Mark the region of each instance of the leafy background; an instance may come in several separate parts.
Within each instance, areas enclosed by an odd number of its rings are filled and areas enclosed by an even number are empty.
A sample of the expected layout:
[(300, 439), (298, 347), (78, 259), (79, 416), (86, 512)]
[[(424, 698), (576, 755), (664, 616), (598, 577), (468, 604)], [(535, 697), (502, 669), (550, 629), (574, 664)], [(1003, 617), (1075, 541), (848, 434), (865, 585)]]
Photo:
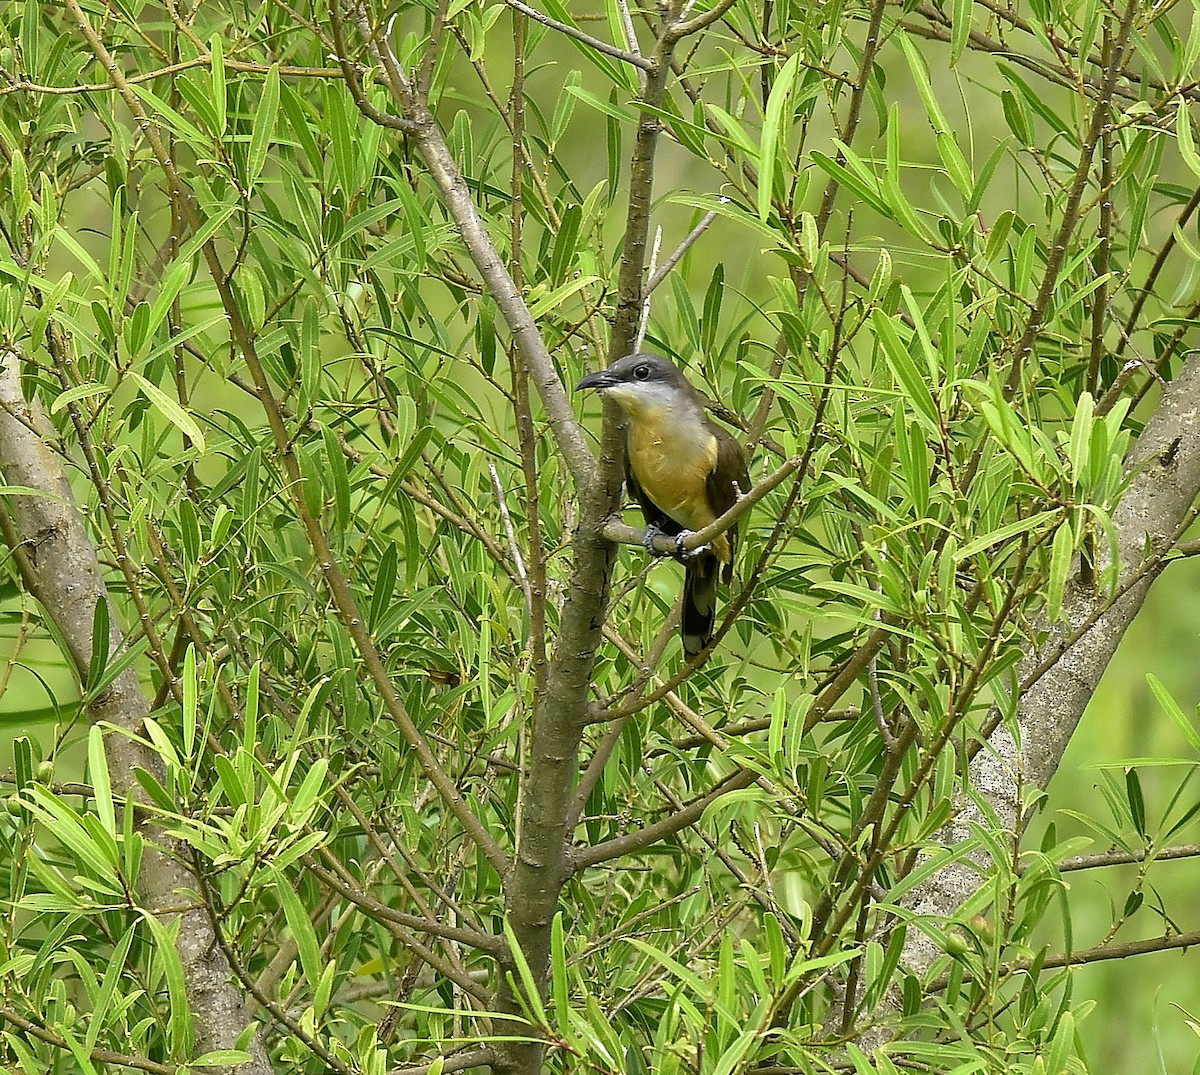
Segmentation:
[[(207, 196), (218, 203), (236, 180), (259, 179), (250, 228), (236, 217), (222, 240), (231, 253), (242, 239), (258, 255), (241, 298), (264, 334), (271, 377), (326, 420), (300, 442), (305, 493), (337, 536), (404, 696), (464, 752), (519, 751), (524, 639), (520, 594), (473, 541), (443, 527), (429, 557), (396, 559), (395, 547), (423, 548), (434, 528), (409, 500), (344, 458), (335, 433), (358, 439), (401, 480), (416, 468), (494, 534), (503, 532), (488, 461), (511, 488), (518, 467), (492, 308), (476, 300), (458, 243), (427, 192), (408, 188), (412, 161), (395, 139), (362, 120), (339, 85), (271, 86), (270, 76), (231, 79), (224, 158)], [(303, 699), (328, 669), (354, 670), (348, 640), (324, 607), (252, 402), (227, 379), (238, 371), (211, 286), (188, 280), (182, 291), (182, 320), (197, 329), (206, 361), (188, 360), (189, 392), (214, 454), (196, 461), (133, 373), (170, 385), (164, 352), (135, 370), (106, 365), (106, 320), (123, 324), (128, 351), (144, 359), (156, 327), (121, 309), (123, 236), (144, 260), (168, 210), (154, 184), (118, 193), (140, 179), (114, 153), (89, 185), (66, 198), (63, 230), (78, 248), (53, 250), (48, 276), (98, 262), (86, 299), (112, 288), (100, 305), (71, 308), (78, 337), (98, 341), (83, 373), (110, 388), (92, 431), (108, 453), (136, 459), (133, 485), (179, 550), (178, 576), (245, 671), (257, 657), (278, 673), (276, 702)], [(873, 273), (884, 252), (917, 301), (873, 295), (887, 313), (928, 303), (954, 266), (939, 246), (957, 223), (981, 264), (992, 261), (1013, 291), (1031, 291), (1036, 253), (1001, 233), (1006, 211), (1017, 211), (1045, 234), (1056, 218), (1042, 200), (1040, 167), (1059, 180), (1069, 167), (1078, 103), (1068, 91), (998, 79), (988, 50), (967, 49), (961, 30), (973, 7), (957, 4), (949, 69), (941, 43), (888, 49), (865, 105), (859, 172), (842, 170), (848, 191), (830, 240)], [(821, 665), (863, 619), (870, 570), (856, 575), (859, 539), (899, 525), (911, 491), (894, 478), (896, 366), (869, 332), (851, 349), (802, 523), (782, 558), (771, 600), (752, 603), (721, 658), (685, 692), (717, 717), (767, 712), (779, 685), (794, 704), (810, 689), (792, 673)], [(787, 261), (762, 249), (783, 233), (755, 223), (765, 190), (814, 211), (825, 174), (787, 162), (801, 134), (784, 130), (770, 179), (730, 205), (726, 180), (702, 160), (717, 140), (688, 145), (686, 116), (678, 117), (681, 146), (663, 145), (656, 216), (669, 250), (709, 206), (724, 213), (654, 297), (648, 340), (683, 359), (737, 414), (751, 414), (777, 321), (792, 329), (798, 365), (780, 385), (782, 418), (770, 431), (794, 452), (807, 436), (828, 326), (815, 302), (788, 294)], [(537, 124), (570, 174), (555, 173), (557, 225), (531, 194), (524, 208), (529, 297), (570, 381), (604, 349), (587, 317), (611, 277), (622, 223), (607, 201), (620, 189), (635, 111), (623, 102), (636, 88), (628, 71), (612, 78), (571, 44), (542, 33), (526, 89)], [(1191, 658), (1200, 624), (1178, 565), (1130, 637), (1075, 741), (1043, 815), (1065, 835), (1077, 824), (1063, 809), (1104, 810), (1102, 762), (1185, 751), (1143, 684), (1154, 670), (1181, 701), (1200, 696)], [(1197, 1041), (1171, 1000), (1196, 1013), (1196, 994), (1184, 952), (1086, 968), (1072, 978), (1074, 1005), (1093, 992), (1100, 1005), (1081, 1026), (1088, 1055), (1102, 1069), (1189, 1071)], [(442, 122), (476, 193), (502, 223), (510, 150), (462, 51), (439, 69)], [(410, 770), (369, 694), (346, 674), (330, 689), (337, 711), (305, 727), (306, 757), (376, 768), (362, 792), (377, 796)], [(1150, 204), (1146, 247), (1129, 254), (1142, 272), (1187, 192), (1188, 159), (1171, 154), (1156, 185), (1145, 160), (1164, 155), (1162, 131), (1131, 108), (1120, 183), (1134, 208)], [(1028, 415), (1052, 428), (1069, 429), (1082, 376), (1069, 342), (1085, 332), (1083, 299), (1063, 303), (1046, 342), (1046, 365), (1062, 378), (1027, 386)], [(588, 834), (594, 840), (642, 815), (649, 788), (629, 785), (645, 746), (670, 738), (673, 729), (656, 711), (622, 741), (616, 776), (601, 785)], [(640, 553), (622, 550), (617, 625), (647, 648), (678, 586), (670, 567), (644, 574)], [(863, 8), (779, 5), (793, 41), (837, 53), (839, 32), (859, 33)], [(1081, 875), (1069, 878), (1075, 944), (1094, 943), (1126, 896), (1126, 876), (1101, 890)], [(507, 12), (457, 5), (465, 51), (505, 72), (511, 61)], [(203, 68), (147, 91), (162, 116), (174, 105), (197, 131), (218, 126)], [(6, 30), (27, 45), (42, 33), (46, 69), (65, 82), (83, 58), (26, 4)], [(1, 703), (15, 732), (32, 730), (49, 750), (48, 726), (30, 722), (46, 700), (27, 669), (17, 668)], [(641, 875), (580, 883), (570, 894), (586, 912), (634, 908)], [(562, 471), (544, 435), (537, 445), (547, 532), (569, 532)], [(850, 782), (870, 780), (877, 746), (860, 723), (857, 740), (835, 731), (825, 742)], [(31, 639), (19, 655), (64, 703), (73, 698), (72, 678), (48, 642)], [(916, 206), (921, 244), (862, 174), (888, 170), (889, 128), (903, 150), (889, 202)], [(1186, 67), (1195, 36), (1180, 10), (1176, 31), (1141, 43), (1157, 63)], [(738, 167), (754, 163), (768, 128), (751, 111), (740, 141), (735, 123), (724, 138)], [(1169, 908), (1196, 902), (1187, 862), (1154, 867)], [(1179, 771), (1139, 766), (1149, 816), (1173, 794)], [(660, 889), (695, 879), (669, 855), (647, 855), (639, 866)], [(724, 38), (702, 57), (720, 68), (731, 104), (755, 74), (723, 58)], [(443, 859), (449, 842), (417, 805), (406, 816), (431, 859)], [(474, 780), (481, 808), (512, 818), (511, 786)], [(55, 765), (58, 780), (83, 779), (83, 736), (73, 733)], [(1170, 327), (1171, 297), (1191, 298), (1197, 260), (1185, 252), (1180, 278), (1164, 300), (1159, 333)], [(609, 646), (597, 671), (601, 690), (618, 691), (630, 675)], [(830, 166), (830, 124), (818, 108), (803, 133)], [(86, 123), (62, 125), (62, 149), (93, 137), (98, 160), (104, 143)], [(812, 228), (791, 220), (792, 260), (811, 259)], [(911, 561), (873, 566), (899, 591), (912, 580)], [(279, 141), (268, 145), (260, 118), (276, 91)], [(6, 627), (13, 639), (25, 607), (9, 589)], [(776, 497), (751, 528), (747, 548), (763, 542)], [(717, 898), (732, 890), (727, 876), (695, 871)], [(223, 507), (234, 515), (229, 543), (211, 539)], [(37, 118), (51, 130), (66, 101), (49, 98)], [(1092, 266), (1081, 259), (1065, 286), (1088, 289)], [(263, 720), (270, 747), (286, 746), (287, 725)], [(1150, 891), (1132, 925), (1157, 929)], [(50, 404), (60, 391), (43, 360), (39, 389)], [(749, 833), (758, 803), (729, 813)], [(994, 162), (988, 186), (976, 199), (971, 183)], [(997, 134), (1012, 138), (1009, 155), (991, 158)], [(798, 868), (784, 899), (808, 893)], [(896, 509), (877, 518), (863, 490)], [(1099, 7), (1058, 14), (1087, 24)], [(262, 486), (247, 496), (251, 467), (261, 466)], [(95, 492), (79, 480), (79, 496), (96, 512)], [(708, 774), (679, 766), (681, 786)], [(1121, 832), (1134, 824), (1114, 794)], [(215, 34), (234, 9), (213, 8)], [(357, 364), (360, 355), (386, 359), (376, 371)], [(551, 565), (561, 574), (565, 551), (554, 544)], [(142, 538), (136, 510), (121, 523)], [(328, 146), (304, 141), (320, 124)], [(928, 91), (918, 78), (923, 57), (931, 71)], [(416, 32), (400, 52), (420, 53)], [(653, 1030), (650, 1006), (635, 1017)], [(483, 879), (481, 902), (496, 898)]]

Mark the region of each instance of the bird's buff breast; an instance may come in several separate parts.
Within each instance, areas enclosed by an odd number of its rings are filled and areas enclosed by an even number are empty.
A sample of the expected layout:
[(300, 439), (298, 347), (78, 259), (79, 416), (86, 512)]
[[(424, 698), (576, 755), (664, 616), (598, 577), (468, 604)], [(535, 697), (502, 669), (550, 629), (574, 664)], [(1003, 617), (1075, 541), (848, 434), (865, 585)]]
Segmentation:
[(717, 463), (717, 441), (707, 430), (700, 438), (690, 434), (688, 430), (682, 430), (662, 412), (652, 416), (644, 415), (630, 427), (628, 441), (631, 468), (646, 495), (664, 512), (683, 527), (693, 530), (703, 527), (715, 519), (708, 502), (706, 479)]

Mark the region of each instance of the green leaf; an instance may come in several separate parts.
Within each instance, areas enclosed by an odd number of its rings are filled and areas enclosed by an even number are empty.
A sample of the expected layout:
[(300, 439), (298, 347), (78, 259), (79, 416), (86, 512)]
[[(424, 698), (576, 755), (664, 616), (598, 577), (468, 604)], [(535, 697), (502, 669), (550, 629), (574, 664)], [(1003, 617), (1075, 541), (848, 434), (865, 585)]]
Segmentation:
[(541, 317), (563, 303), (566, 299), (596, 282), (600, 279), (593, 275), (586, 276), (580, 275), (550, 292), (536, 299), (531, 298), (529, 305), (530, 314), (536, 319)]
[(339, 84), (330, 83), (325, 94), (325, 119), (328, 130), (330, 148), (332, 152), (335, 173), (346, 198), (351, 198), (355, 193), (355, 158), (357, 150), (352, 119), (357, 119), (358, 113), (354, 106), (347, 100), (347, 96)]
[(989, 549), (1002, 544), (1016, 536), (1046, 524), (1057, 516), (1057, 511), (1046, 511), (1013, 521), (989, 532), (960, 547), (954, 560), (959, 563)]
[(15, 789), (17, 794), (32, 782), (34, 771), (32, 743), (27, 735), (21, 735), (12, 740), (14, 763)]
[(1184, 162), (1193, 173), (1200, 177), (1200, 153), (1197, 152), (1190, 120), (1189, 106), (1187, 98), (1181, 95), (1177, 103), (1176, 116), (1176, 139), (1181, 156)]
[(1047, 593), (1047, 616), (1051, 623), (1057, 622), (1061, 615), (1063, 599), (1075, 550), (1074, 529), (1065, 521), (1056, 531), (1053, 539)]
[(572, 69), (566, 72), (563, 87), (568, 92), (559, 94), (557, 103), (550, 128), (550, 143), (552, 147), (561, 139), (567, 128), (574, 110), (575, 101), (581, 99), (573, 92), (581, 86), (582, 75), (578, 69)]
[(93, 791), (93, 798), (98, 816), (105, 831), (115, 842), (117, 835), (115, 812), (110, 775), (105, 751), (103, 729), (98, 723), (89, 728), (88, 769)]
[(231, 1049), (223, 1049), (210, 1051), (188, 1061), (188, 1067), (222, 1067), (229, 1066), (233, 1067), (248, 1063), (253, 1059), (250, 1053), (241, 1050)]
[(292, 803), (294, 812), (299, 815), (304, 814), (317, 802), (325, 781), (328, 770), (328, 761), (324, 758), (318, 758), (311, 766), (300, 786), (295, 793)]
[(334, 492), (334, 516), (338, 533), (345, 533), (351, 526), (351, 490), (346, 460), (334, 431), (330, 425), (322, 425), (328, 471)]
[(799, 68), (800, 54), (796, 53), (789, 58), (777, 76), (771, 88), (766, 107), (760, 142), (757, 210), (760, 221), (766, 222), (770, 213), (775, 175), (785, 111), (790, 103), (792, 90)]
[(277, 62), (271, 66), (264, 81), (261, 95), (253, 123), (247, 157), (247, 186), (251, 187), (256, 183), (266, 161), (268, 149), (274, 140), (280, 96), (280, 83), (279, 66)]
[(176, 945), (175, 939), (181, 919), (176, 918), (172, 927), (168, 928), (148, 909), (136, 908), (148, 925), (154, 941), (155, 953), (162, 964), (168, 989), (169, 1009), (168, 1029), (172, 1056), (181, 1057), (188, 1055), (192, 1050), (193, 1028), (182, 963)]
[(310, 915), (301, 902), (292, 882), (279, 871), (273, 871), (275, 886), (283, 907), (286, 920), (297, 946), (297, 950), (304, 973), (310, 987), (315, 989), (321, 978), (323, 966), (319, 945)]
[(368, 628), (373, 632), (377, 629), (394, 598), (395, 583), (397, 576), (398, 552), (394, 542), (389, 542), (382, 553), (377, 570), (375, 584), (372, 589), (370, 610), (368, 618)]
[(115, 946), (108, 960), (103, 980), (94, 1001), (93, 1009), (90, 1014), (84, 1045), (89, 1052), (95, 1047), (101, 1032), (106, 1026), (107, 1019), (116, 991), (126, 967), (126, 961), (137, 927), (136, 920), (125, 932)]
[(1090, 470), (1090, 449), (1094, 408), (1094, 402), (1090, 392), (1083, 392), (1079, 398), (1068, 444), (1068, 456), (1072, 469), (1074, 481), (1079, 482)]
[(504, 930), (510, 955), (518, 973), (522, 987), (518, 992), (523, 1003), (540, 1026), (545, 1027), (550, 1026), (541, 998), (537, 982), (522, 951), (510, 924), (505, 919)]
[(973, 13), (973, 0), (954, 0), (951, 34), (950, 67), (955, 67), (964, 54), (969, 38)]
[(582, 101), (603, 114), (618, 121), (632, 124), (634, 120), (634, 114), (586, 90), (576, 84), (568, 84), (564, 86), (566, 92)]
[(957, 136), (940, 131), (937, 135), (937, 149), (948, 174), (965, 203), (972, 197), (974, 190), (974, 180), (969, 166), (959, 146)]
[[(257, 660), (251, 666), (246, 686), (246, 697), (243, 709), (243, 727), (242, 753), (246, 759), (252, 758), (258, 746), (257, 735), (260, 695), (261, 661)], [(245, 786), (249, 787), (249, 767), (242, 767)]]
[(212, 145), (213, 141), (212, 137), (204, 133), (164, 100), (156, 95), (143, 83), (130, 83), (130, 89), (149, 106), (150, 121), (160, 126), (166, 126), (175, 134), (191, 144), (195, 148), (207, 151)]
[(81, 1075), (99, 1075), (86, 1049), (73, 1032), (65, 1026), (59, 1026), (58, 1030), (81, 1070)]
[(780, 235), (772, 228), (758, 219), (757, 215), (742, 205), (724, 197), (681, 195), (669, 199), (674, 203), (714, 212), (723, 217), (744, 225), (752, 230), (771, 247), (778, 247)]
[(907, 197), (903, 193), (900, 181), (903, 164), (901, 156), (901, 136), (902, 120), (899, 103), (897, 103), (892, 105), (888, 115), (885, 168), (882, 179), (882, 193), (887, 202), (892, 215), (909, 233), (923, 241), (927, 241), (928, 234)]
[(155, 298), (153, 304), (148, 310), (148, 329), (152, 333), (167, 320), (171, 307), (191, 273), (190, 258), (181, 258), (176, 259), (162, 275), (158, 293)]
[(108, 393), (109, 389), (106, 385), (96, 382), (88, 382), (74, 386), (56, 396), (50, 408), (50, 414), (56, 414), (80, 399)]
[(1127, 769), (1125, 773), (1126, 795), (1131, 817), (1135, 830), (1142, 836), (1146, 837), (1146, 823), (1144, 798), (1137, 769), (1132, 767)]
[(324, 156), (313, 135), (309, 122), (306, 102), (290, 87), (284, 82), (281, 86), (281, 101), (285, 115), (314, 175), (321, 176), (324, 169)]
[(877, 306), (872, 311), (872, 324), (883, 349), (884, 356), (907, 400), (929, 432), (940, 438), (941, 421), (930, 388), (913, 361), (908, 349), (901, 341), (893, 317)]
[(1165, 712), (1180, 730), (1191, 747), (1200, 755), (1200, 730), (1195, 722), (1188, 718), (1159, 679), (1155, 675), (1147, 673), (1147, 681), (1156, 699)]
[(708, 107), (708, 112), (715, 117), (725, 132), (725, 137), (721, 140), (731, 147), (740, 151), (755, 159), (760, 156), (760, 148), (737, 118), (717, 105), (711, 103)]
[(195, 646), (189, 644), (185, 652), (183, 670), (181, 678), (183, 742), (184, 757), (192, 758), (195, 752), (198, 717), (198, 689)]
[(227, 120), (227, 103), (226, 80), (221, 33), (214, 33), (210, 39), (210, 72), (213, 103), (217, 121), (217, 137), (223, 136)]
[(191, 441), (201, 455), (206, 454), (207, 450), (204, 435), (194, 418), (176, 401), (136, 371), (129, 370), (126, 374), (164, 417)]
[(890, 219), (892, 214), (887, 203), (878, 191), (878, 181), (871, 182), (862, 178), (824, 153), (814, 150), (811, 155), (812, 161), (841, 185), (860, 198), (878, 213)]
[(63, 305), (74, 281), (73, 273), (67, 272), (57, 282), (34, 313), (28, 328), (30, 340), (43, 341), (51, 317), (61, 315)]
[[(554, 999), (554, 1008), (559, 1032), (567, 1036), (571, 1041), (571, 1007), (569, 997), (569, 976), (564, 934), (562, 910), (556, 912), (552, 923), (551, 942), (551, 977)], [(573, 1042), (578, 1050), (578, 1041)]]
[(87, 693), (91, 693), (100, 681), (105, 671), (109, 657), (111, 641), (110, 614), (107, 598), (101, 594), (94, 607), (91, 640), (91, 652), (84, 686)]
[(907, 33), (901, 31), (895, 35), (904, 53), (915, 84), (924, 106), (931, 125), (936, 133), (953, 133), (938, 102), (930, 81), (928, 67), (920, 49)]
[(112, 878), (118, 861), (116, 843), (98, 838), (84, 825), (82, 817), (61, 799), (37, 783), (31, 783), (22, 794), (23, 801), (37, 817), (50, 827), (56, 840), (70, 850), (80, 862), (87, 865), (99, 878)]
[(148, 638), (143, 634), (137, 637), (115, 660), (111, 660), (105, 665), (103, 673), (93, 682), (88, 682), (83, 700), (84, 704), (89, 704), (108, 688), (118, 677), (135, 663), (146, 650), (149, 644)]

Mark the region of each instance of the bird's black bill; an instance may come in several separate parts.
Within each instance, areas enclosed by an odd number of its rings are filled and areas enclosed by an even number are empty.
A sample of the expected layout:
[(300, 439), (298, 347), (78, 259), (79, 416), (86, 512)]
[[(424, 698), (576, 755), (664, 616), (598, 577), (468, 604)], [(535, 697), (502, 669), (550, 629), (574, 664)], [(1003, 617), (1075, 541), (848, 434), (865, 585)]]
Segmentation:
[(604, 370), (591, 373), (578, 382), (574, 391), (581, 391), (591, 389), (601, 389), (610, 387), (616, 382), (609, 371)]

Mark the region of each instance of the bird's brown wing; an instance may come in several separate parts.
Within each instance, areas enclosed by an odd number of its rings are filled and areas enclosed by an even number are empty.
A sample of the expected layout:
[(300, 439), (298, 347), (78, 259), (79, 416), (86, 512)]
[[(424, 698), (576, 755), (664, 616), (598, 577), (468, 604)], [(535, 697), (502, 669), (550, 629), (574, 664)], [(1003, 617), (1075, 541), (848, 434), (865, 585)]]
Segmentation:
[[(712, 425), (718, 448), (717, 462), (707, 479), (707, 490), (710, 504), (715, 514), (719, 516), (733, 506), (739, 496), (749, 492), (750, 481), (745, 453), (740, 443), (722, 428)], [(732, 576), (733, 563), (738, 537), (739, 524), (735, 524), (727, 533), (731, 555), (724, 572), (724, 581), (729, 582)]]

